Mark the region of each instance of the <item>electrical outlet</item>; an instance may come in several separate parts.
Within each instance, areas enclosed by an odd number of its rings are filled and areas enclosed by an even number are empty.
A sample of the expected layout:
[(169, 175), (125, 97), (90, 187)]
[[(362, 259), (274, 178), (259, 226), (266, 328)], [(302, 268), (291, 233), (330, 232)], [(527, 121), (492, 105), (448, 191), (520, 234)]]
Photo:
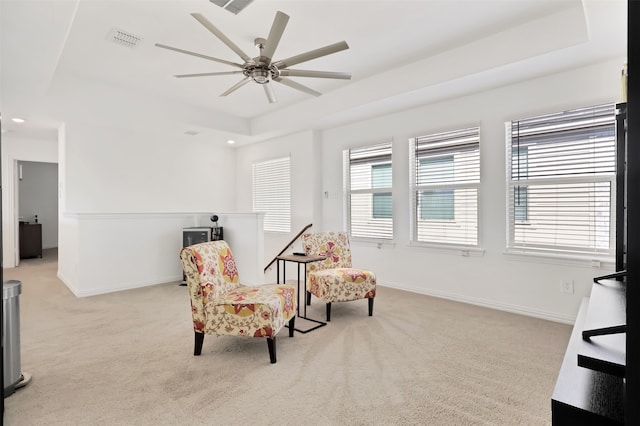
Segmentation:
[(567, 294), (573, 294), (574, 292), (574, 284), (573, 280), (562, 280), (561, 283), (561, 292)]

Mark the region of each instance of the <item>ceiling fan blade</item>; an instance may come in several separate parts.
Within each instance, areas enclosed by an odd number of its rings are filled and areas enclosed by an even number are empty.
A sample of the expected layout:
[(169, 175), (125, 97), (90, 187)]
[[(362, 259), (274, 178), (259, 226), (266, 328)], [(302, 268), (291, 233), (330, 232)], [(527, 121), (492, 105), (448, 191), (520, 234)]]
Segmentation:
[(266, 95), (268, 99), (269, 103), (277, 103), (277, 99), (272, 85), (270, 84), (272, 83), (266, 83), (262, 85), (264, 89)]
[(226, 96), (244, 85), (250, 81), (250, 79), (249, 77), (245, 77), (244, 79), (234, 85), (226, 91), (219, 96)]
[(306, 93), (318, 97), (316, 96), (321, 96), (321, 93), (314, 90), (308, 87), (291, 80), (285, 78), (279, 77), (273, 80), (290, 87)]
[(179, 78), (199, 77), (210, 76), (224, 75), (241, 74), (244, 72), (242, 71), (229, 71), (227, 72), (218, 72), (202, 73), (188, 74), (174, 75), (174, 77)]
[(337, 72), (318, 71), (306, 70), (292, 70), (286, 69), (280, 71), (280, 75), (285, 77), (289, 76), (294, 77), (304, 77), (323, 78), (340, 79), (344, 79), (348, 80), (351, 79), (351, 75), (349, 73)]
[(169, 50), (181, 53), (206, 59), (217, 62), (237, 67), (242, 68), (242, 65), (240, 64), (224, 60), (193, 52), (173, 47), (157, 43), (154, 46)]
[(231, 49), (241, 58), (246, 62), (252, 62), (252, 58), (251, 58), (228, 38), (217, 28), (208, 20), (201, 14), (197, 13), (190, 14), (203, 25), (207, 29), (214, 35), (218, 38)]
[(294, 65), (324, 56), (338, 52), (349, 48), (348, 44), (344, 41), (337, 43), (320, 48), (307, 52), (282, 60), (275, 62), (274, 65), (281, 70), (290, 66)]
[(270, 63), (273, 56), (288, 22), (289, 16), (282, 12), (278, 11), (275, 17), (266, 42), (261, 54), (261, 60), (267, 63)]

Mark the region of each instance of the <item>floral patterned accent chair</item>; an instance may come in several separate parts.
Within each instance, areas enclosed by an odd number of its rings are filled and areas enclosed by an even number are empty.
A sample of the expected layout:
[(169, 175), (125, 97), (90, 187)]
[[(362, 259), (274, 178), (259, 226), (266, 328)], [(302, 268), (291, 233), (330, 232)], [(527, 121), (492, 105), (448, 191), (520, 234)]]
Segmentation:
[(276, 334), (288, 323), (289, 337), (293, 337), (297, 302), (296, 288), (292, 285), (274, 284), (255, 286), (241, 285), (233, 254), (225, 241), (220, 240), (192, 245), (181, 249), (180, 256), (190, 295), (195, 341), (194, 355), (200, 355), (202, 348), (205, 334), (244, 336), (258, 338), (266, 338), (271, 363), (276, 363)]
[(307, 283), (306, 304), (310, 305), (312, 293), (326, 304), (326, 311), (327, 321), (330, 321), (332, 303), (364, 299), (368, 299), (369, 317), (373, 312), (373, 303), (376, 292), (376, 277), (373, 272), (366, 270), (353, 268), (349, 241), (347, 233), (327, 232), (320, 232), (316, 233), (306, 233), (301, 236), (301, 241), (306, 255), (316, 255), (326, 257), (323, 261), (307, 263)]

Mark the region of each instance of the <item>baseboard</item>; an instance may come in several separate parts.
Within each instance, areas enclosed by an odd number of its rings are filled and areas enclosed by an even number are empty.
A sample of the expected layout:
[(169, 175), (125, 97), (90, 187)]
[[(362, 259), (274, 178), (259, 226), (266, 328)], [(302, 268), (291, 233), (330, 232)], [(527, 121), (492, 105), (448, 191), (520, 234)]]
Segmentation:
[(152, 281), (147, 281), (147, 280), (138, 282), (121, 284), (115, 287), (102, 288), (82, 289), (81, 290), (73, 287), (65, 280), (63, 275), (58, 272), (57, 276), (69, 289), (76, 297), (80, 298), (93, 296), (128, 290), (162, 284), (174, 283), (178, 283), (182, 281), (182, 276), (159, 278)]
[(501, 303), (486, 299), (472, 297), (430, 289), (410, 287), (393, 283), (378, 284), (378, 285), (396, 289), (455, 301), (489, 308), (508, 312), (571, 325), (575, 324), (575, 317), (555, 313), (512, 304)]
[(69, 281), (65, 278), (63, 274), (59, 272), (59, 269), (56, 275), (58, 275), (57, 276), (73, 294), (77, 296), (76, 293), (76, 292), (73, 287), (69, 284)]

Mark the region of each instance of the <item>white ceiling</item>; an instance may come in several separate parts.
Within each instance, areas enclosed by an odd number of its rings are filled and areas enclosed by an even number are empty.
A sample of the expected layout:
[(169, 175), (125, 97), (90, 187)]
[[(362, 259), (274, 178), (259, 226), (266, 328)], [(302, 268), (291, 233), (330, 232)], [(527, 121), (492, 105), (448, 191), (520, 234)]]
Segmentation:
[[(323, 128), (555, 72), (626, 55), (626, 0), (474, 0), (372, 1), (256, 0), (237, 16), (205, 0), (80, 0), (1, 0), (0, 5), (0, 107), (3, 131), (15, 136), (55, 138), (56, 128), (67, 119), (83, 119), (116, 123), (165, 126), (179, 134), (191, 130), (211, 139), (236, 139), (240, 145), (310, 128)], [(317, 98), (273, 82), (279, 103), (269, 104), (261, 86), (251, 82), (226, 97), (218, 96), (242, 78), (236, 75), (177, 79), (172, 75), (235, 70), (230, 66), (154, 47), (157, 42), (242, 64), (242, 60), (189, 14), (200, 12), (248, 55), (257, 56), (253, 39), (267, 36), (277, 10), (291, 16), (273, 59), (282, 59), (343, 40), (349, 44), (350, 49), (291, 67), (297, 69), (351, 72), (352, 80), (290, 78), (324, 94)], [(139, 36), (143, 40), (133, 50), (116, 44), (106, 39), (114, 27)], [(16, 115), (28, 121), (19, 125), (8, 120)]]

